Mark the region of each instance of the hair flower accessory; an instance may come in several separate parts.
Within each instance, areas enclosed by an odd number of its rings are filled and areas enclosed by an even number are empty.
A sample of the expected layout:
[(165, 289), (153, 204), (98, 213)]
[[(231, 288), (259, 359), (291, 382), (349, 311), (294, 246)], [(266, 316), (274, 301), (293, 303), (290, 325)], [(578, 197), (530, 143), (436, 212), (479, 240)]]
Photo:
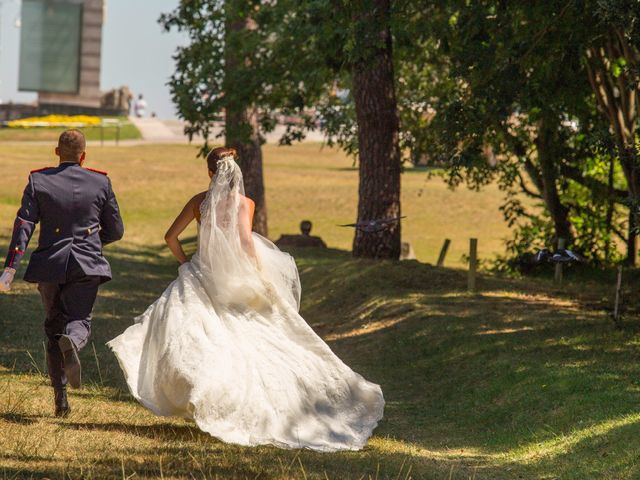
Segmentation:
[(239, 171), (241, 170), (235, 161), (235, 156), (231, 154), (226, 154), (221, 157), (216, 163), (216, 173), (214, 178), (214, 182), (218, 184), (225, 184), (229, 182), (231, 178), (235, 175), (236, 170)]
[(227, 172), (232, 169), (235, 162), (233, 155), (225, 155), (218, 160), (216, 164), (217, 166), (217, 170), (219, 174), (223, 174)]

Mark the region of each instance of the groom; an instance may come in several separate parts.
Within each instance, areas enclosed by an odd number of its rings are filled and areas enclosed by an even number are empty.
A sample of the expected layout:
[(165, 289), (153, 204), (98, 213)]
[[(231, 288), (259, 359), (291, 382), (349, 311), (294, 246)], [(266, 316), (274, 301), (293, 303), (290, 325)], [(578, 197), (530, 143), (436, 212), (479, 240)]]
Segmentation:
[(118, 205), (107, 173), (82, 167), (86, 156), (86, 144), (84, 136), (79, 130), (67, 130), (61, 134), (55, 152), (61, 161), (58, 166), (31, 171), (14, 225), (13, 234), (3, 273), (0, 277), (0, 292), (9, 290), (17, 269), (38, 222), (40, 230), (38, 247), (32, 254), (23, 279), (29, 282), (37, 283), (46, 315), (44, 328), (48, 339), (47, 350), (48, 371), (54, 391), (56, 416), (66, 416), (70, 413), (66, 392), (67, 381), (74, 388), (81, 387), (81, 367), (78, 353), (88, 342), (91, 329), (91, 314), (100, 284), (111, 279), (110, 265), (101, 253), (103, 245), (120, 240), (124, 232)]

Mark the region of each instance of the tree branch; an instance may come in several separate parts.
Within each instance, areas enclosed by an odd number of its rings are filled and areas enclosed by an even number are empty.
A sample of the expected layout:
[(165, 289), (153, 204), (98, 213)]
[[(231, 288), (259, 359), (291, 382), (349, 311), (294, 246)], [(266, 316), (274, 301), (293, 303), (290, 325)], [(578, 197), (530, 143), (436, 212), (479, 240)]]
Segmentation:
[(620, 122), (619, 110), (616, 105), (616, 98), (612, 87), (609, 81), (609, 75), (607, 69), (607, 62), (602, 53), (601, 49), (597, 48), (592, 48), (594, 62), (597, 61), (597, 65), (595, 65), (596, 79), (600, 85), (600, 89), (604, 92), (604, 96), (607, 100), (608, 112), (610, 123), (616, 134), (616, 138), (620, 154), (626, 150), (626, 138), (623, 125)]
[(620, 230), (613, 226), (612, 225), (612, 230), (616, 236), (618, 236), (621, 241), (625, 243), (626, 243), (628, 239), (627, 238), (624, 232), (620, 231)]
[(523, 193), (524, 193), (530, 197), (542, 200), (543, 198), (541, 194), (533, 192), (527, 187), (525, 182), (524, 179), (520, 173), (519, 171), (517, 174), (520, 187)]
[(608, 108), (606, 103), (606, 99), (603, 97), (602, 92), (599, 87), (597, 81), (593, 66), (592, 67), (593, 59), (588, 54), (586, 63), (588, 79), (597, 102), (598, 106), (603, 113), (608, 116)]
[(537, 168), (529, 158), (525, 158), (524, 167), (528, 175), (540, 193), (544, 190), (542, 179), (540, 173)]
[(584, 186), (593, 192), (594, 194), (603, 198), (611, 199), (618, 203), (624, 203), (628, 197), (628, 191), (617, 189), (612, 189), (610, 194), (608, 185), (594, 178), (584, 176), (578, 168), (565, 165), (561, 165), (561, 169), (562, 175)]

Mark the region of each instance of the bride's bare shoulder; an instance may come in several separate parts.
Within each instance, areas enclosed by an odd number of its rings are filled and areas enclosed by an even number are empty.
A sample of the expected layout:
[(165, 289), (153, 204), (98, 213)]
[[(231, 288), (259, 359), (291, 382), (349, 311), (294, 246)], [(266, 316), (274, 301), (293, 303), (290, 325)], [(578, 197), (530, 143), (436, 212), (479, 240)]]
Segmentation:
[(207, 192), (205, 191), (199, 193), (192, 197), (190, 201), (188, 203), (193, 204), (199, 207), (204, 200), (206, 196)]
[(187, 207), (190, 208), (193, 214), (198, 221), (200, 220), (200, 207), (206, 196), (207, 192), (202, 192), (197, 194), (188, 201)]

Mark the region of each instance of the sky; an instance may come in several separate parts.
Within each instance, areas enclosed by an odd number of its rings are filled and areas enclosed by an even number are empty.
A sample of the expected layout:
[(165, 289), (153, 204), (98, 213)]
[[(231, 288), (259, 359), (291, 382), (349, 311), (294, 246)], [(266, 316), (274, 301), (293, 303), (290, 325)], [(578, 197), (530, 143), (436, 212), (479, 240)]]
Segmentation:
[[(149, 104), (148, 112), (156, 112), (158, 117), (168, 119), (175, 118), (175, 111), (166, 84), (175, 67), (172, 56), (178, 46), (185, 43), (185, 37), (175, 32), (165, 33), (157, 22), (160, 14), (174, 9), (180, 0), (106, 0), (106, 18), (103, 28), (101, 88), (104, 91), (124, 85), (128, 85), (135, 95), (142, 93)], [(19, 25), (21, 0), (0, 0), (0, 101), (33, 102), (37, 94), (17, 91), (20, 29), (15, 25)]]

